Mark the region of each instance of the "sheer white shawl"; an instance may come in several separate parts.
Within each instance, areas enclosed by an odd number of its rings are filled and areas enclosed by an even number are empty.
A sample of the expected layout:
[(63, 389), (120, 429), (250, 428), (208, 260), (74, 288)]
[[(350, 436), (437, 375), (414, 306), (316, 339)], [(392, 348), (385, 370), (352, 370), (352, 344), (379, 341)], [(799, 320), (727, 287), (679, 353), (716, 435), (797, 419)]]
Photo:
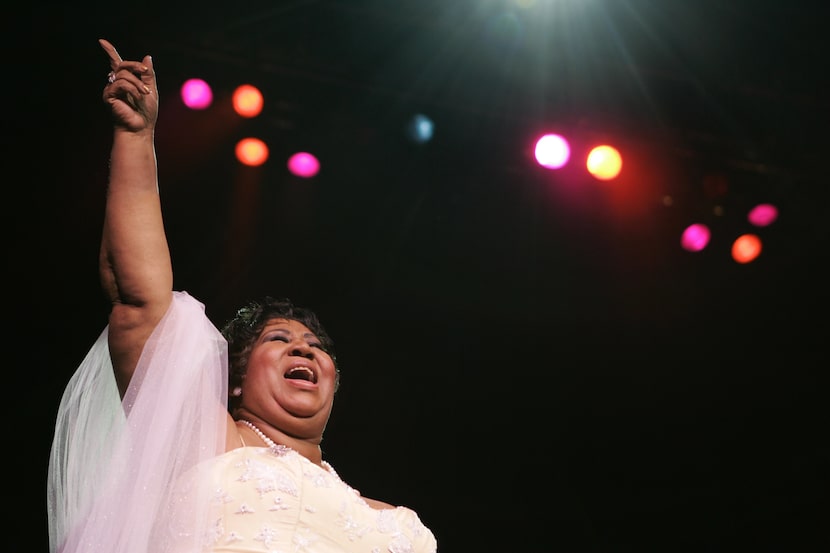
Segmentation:
[(178, 550), (200, 551), (211, 490), (191, 488), (185, 496), (174, 491), (184, 474), (195, 465), (224, 452), (227, 397), (227, 343), (205, 314), (203, 305), (185, 292), (175, 292), (171, 306), (147, 342), (123, 402), (119, 400), (107, 344), (108, 327), (104, 329), (68, 383), (59, 407), (48, 469), (47, 508), (51, 553), (140, 553), (172, 551), (174, 541)]

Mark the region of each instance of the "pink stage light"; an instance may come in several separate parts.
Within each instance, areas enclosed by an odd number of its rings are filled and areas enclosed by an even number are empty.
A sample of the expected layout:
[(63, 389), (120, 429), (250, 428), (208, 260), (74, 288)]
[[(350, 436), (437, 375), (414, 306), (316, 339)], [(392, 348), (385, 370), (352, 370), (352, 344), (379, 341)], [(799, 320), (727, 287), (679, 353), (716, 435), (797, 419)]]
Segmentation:
[(181, 97), (184, 104), (188, 107), (195, 110), (200, 110), (205, 109), (212, 104), (213, 94), (210, 86), (202, 79), (194, 78), (186, 81), (181, 88)]
[(535, 156), (538, 163), (542, 166), (551, 169), (558, 169), (564, 167), (567, 163), (570, 157), (570, 148), (566, 139), (560, 135), (554, 134), (546, 134), (537, 141), (535, 149)]
[(688, 251), (695, 252), (705, 249), (710, 240), (711, 234), (709, 229), (705, 224), (696, 223), (687, 227), (682, 234), (681, 239), (681, 246)]
[(305, 152), (298, 152), (290, 157), (287, 165), (292, 174), (300, 177), (307, 178), (313, 177), (319, 172), (320, 166), (319, 162), (316, 157), (309, 153)]
[(748, 221), (752, 224), (759, 227), (764, 227), (773, 223), (778, 218), (778, 210), (774, 205), (767, 203), (763, 204), (760, 204), (754, 207), (748, 214)]

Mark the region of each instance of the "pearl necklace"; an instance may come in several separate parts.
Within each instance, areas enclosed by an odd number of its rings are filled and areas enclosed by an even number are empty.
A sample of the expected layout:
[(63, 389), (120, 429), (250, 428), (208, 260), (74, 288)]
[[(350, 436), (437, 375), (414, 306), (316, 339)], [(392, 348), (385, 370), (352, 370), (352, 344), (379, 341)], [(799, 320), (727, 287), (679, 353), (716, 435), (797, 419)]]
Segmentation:
[[(282, 449), (292, 449), (287, 446), (282, 445), (275, 442), (262, 432), (258, 427), (248, 420), (243, 419), (239, 419), (239, 423), (240, 421), (254, 431), (257, 435), (269, 448)], [(342, 480), (334, 469), (326, 460), (322, 460), (320, 465), (339, 480)]]

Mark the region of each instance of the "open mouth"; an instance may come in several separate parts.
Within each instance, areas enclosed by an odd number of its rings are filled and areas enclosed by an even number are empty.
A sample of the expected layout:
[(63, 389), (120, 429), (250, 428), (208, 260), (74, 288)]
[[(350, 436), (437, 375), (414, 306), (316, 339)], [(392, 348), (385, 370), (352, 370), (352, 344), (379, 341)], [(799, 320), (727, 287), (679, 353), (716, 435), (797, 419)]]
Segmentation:
[(309, 368), (304, 366), (299, 366), (291, 369), (285, 374), (285, 378), (290, 379), (298, 380), (302, 380), (313, 383), (317, 383), (317, 378), (315, 373)]

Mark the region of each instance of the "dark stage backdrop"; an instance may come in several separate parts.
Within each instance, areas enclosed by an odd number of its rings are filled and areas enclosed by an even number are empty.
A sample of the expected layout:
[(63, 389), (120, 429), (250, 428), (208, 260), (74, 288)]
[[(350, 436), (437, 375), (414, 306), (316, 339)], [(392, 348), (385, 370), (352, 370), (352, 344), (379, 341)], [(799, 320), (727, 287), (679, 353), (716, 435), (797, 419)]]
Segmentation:
[[(337, 342), (344, 377), (323, 449), (340, 474), (365, 494), (413, 507), (436, 533), (441, 553), (521, 551), (591, 552), (820, 551), (828, 549), (828, 449), (826, 435), (828, 180), (824, 167), (828, 116), (824, 18), (808, 3), (718, 2), (384, 2), (360, 1), (218, 3), (193, 14), (176, 5), (38, 6), (9, 20), (4, 103), (7, 337), (10, 407), (6, 441), (12, 463), (9, 502), (22, 524), (6, 533), (22, 543), (11, 550), (46, 551), (45, 474), (55, 414), (64, 384), (106, 323), (107, 308), (97, 282), (97, 261), (111, 129), (100, 98), (108, 67), (96, 39), (109, 38), (126, 58), (154, 55), (163, 101), (157, 134), (161, 190), (178, 287), (198, 297), (219, 325), (247, 298), (265, 293), (288, 296), (317, 310)], [(601, 186), (574, 168), (555, 174), (531, 163), (532, 139), (549, 126), (572, 133), (580, 145), (599, 137), (617, 143), (628, 156), (620, 182)], [(780, 205), (780, 220), (760, 232), (766, 248), (755, 262), (741, 266), (728, 257), (731, 240), (750, 229), (744, 217), (749, 206), (768, 199)], [(220, 107), (231, 88), (247, 78), (266, 90), (266, 112), (242, 123)], [(217, 84), (217, 106), (204, 113), (186, 112), (175, 95), (184, 78), (201, 75)], [(233, 142), (246, 132), (268, 138), (272, 160), (261, 168), (240, 168), (230, 156)], [(298, 149), (314, 149), (324, 162), (321, 173), (309, 182), (288, 175), (283, 160)], [(713, 225), (711, 247), (694, 255), (679, 248), (680, 230), (698, 219)], [(434, 140), (416, 146), (402, 132), (410, 115), (427, 112), (436, 123)], [(708, 186), (717, 177), (727, 189)]]

